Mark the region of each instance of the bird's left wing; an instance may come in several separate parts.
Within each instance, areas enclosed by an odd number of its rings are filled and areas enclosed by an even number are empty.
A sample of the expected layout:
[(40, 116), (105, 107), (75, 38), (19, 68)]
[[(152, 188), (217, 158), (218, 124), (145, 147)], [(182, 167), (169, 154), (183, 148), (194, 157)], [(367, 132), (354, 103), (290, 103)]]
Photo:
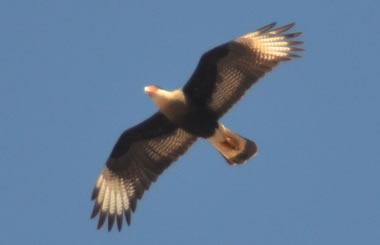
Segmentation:
[(108, 229), (111, 230), (116, 217), (118, 229), (121, 230), (124, 214), (129, 225), (131, 218), (131, 212), (135, 212), (137, 200), (142, 198), (143, 194), (165, 169), (179, 157), (184, 154), (194, 142), (198, 138), (173, 125), (162, 113), (158, 112), (140, 124), (127, 130), (121, 135), (114, 148), (97, 182), (92, 195), (92, 199), (95, 203), (91, 218), (99, 214), (99, 218), (98, 229), (102, 227), (108, 216)]
[(219, 46), (205, 53), (201, 58), (198, 65), (190, 79), (183, 89), (184, 92), (195, 104), (207, 106), (215, 112), (219, 118), (230, 109), (244, 94), (247, 90), (263, 76), (270, 71), (282, 61), (286, 61), (299, 56), (294, 53), (303, 49), (296, 47), (304, 42), (292, 40), (303, 33), (285, 33), (295, 25), (290, 24), (274, 30), (275, 23), (273, 23), (225, 44)]

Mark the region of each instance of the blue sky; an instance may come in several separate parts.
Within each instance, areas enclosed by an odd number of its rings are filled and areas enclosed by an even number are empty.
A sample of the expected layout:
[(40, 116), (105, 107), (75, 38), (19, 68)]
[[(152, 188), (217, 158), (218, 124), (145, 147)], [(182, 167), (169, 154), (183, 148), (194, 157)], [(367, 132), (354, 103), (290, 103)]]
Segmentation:
[[(379, 153), (380, 123), (379, 15), (380, 3), (375, 0), (351, 1), (336, 0), (306, 1), (164, 1), (6, 1), (0, 1), (0, 188), (2, 195), (0, 206), (0, 244), (286, 244), (380, 244), (380, 157)], [(296, 21), (295, 31), (304, 31), (305, 51), (303, 58), (282, 65), (264, 79), (222, 120), (229, 128), (257, 142), (260, 154), (242, 167), (230, 167), (206, 141), (199, 141), (188, 153), (163, 174), (145, 195), (132, 219), (132, 225), (121, 232), (96, 231), (96, 221), (88, 220), (93, 206), (89, 199), (92, 189), (108, 155), (121, 132), (152, 114), (157, 108), (143, 91), (145, 85), (156, 84), (167, 89), (177, 89), (187, 81), (203, 52), (213, 47), (254, 30), (273, 21), (284, 24)]]

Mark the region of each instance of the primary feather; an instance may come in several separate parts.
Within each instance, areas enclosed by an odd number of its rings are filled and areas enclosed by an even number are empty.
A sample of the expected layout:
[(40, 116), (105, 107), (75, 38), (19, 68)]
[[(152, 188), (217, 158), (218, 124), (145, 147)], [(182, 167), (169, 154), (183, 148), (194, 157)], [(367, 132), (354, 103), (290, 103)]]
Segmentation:
[(292, 52), (303, 51), (295, 46), (304, 43), (299, 41), (290, 41), (303, 33), (282, 34), (294, 26), (294, 23), (274, 30), (275, 22), (256, 31), (217, 47), (207, 52), (202, 56), (198, 66), (189, 81), (183, 89), (185, 94), (189, 94), (197, 103), (209, 106), (220, 117), (228, 111), (244, 94), (249, 88), (268, 72), (270, 71), (282, 61), (290, 60), (292, 58), (299, 56)]

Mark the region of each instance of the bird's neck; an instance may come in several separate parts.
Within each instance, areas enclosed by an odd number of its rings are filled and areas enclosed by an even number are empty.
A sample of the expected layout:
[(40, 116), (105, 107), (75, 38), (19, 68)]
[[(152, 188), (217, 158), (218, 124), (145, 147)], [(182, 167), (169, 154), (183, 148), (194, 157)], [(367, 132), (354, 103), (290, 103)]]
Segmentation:
[(152, 97), (153, 101), (157, 104), (160, 109), (161, 112), (167, 117), (172, 120), (175, 120), (186, 112), (186, 100), (184, 94), (181, 89), (170, 91), (163, 90), (161, 89), (157, 94), (156, 96)]

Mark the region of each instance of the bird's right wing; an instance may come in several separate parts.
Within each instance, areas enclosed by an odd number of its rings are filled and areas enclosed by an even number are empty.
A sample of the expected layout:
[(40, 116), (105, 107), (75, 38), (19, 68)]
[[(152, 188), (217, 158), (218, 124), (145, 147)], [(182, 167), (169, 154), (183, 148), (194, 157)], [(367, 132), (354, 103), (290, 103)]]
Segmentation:
[(230, 109), (244, 94), (249, 88), (268, 72), (269, 72), (281, 62), (300, 56), (294, 53), (304, 50), (298, 47), (303, 41), (293, 40), (303, 34), (299, 32), (293, 33), (285, 33), (294, 26), (294, 23), (275, 29), (274, 30), (275, 22), (253, 32), (212, 49), (204, 54), (201, 58), (198, 65), (189, 81), (184, 87), (183, 91), (194, 103), (203, 106), (207, 106), (213, 110), (219, 118)]
[(143, 194), (165, 169), (179, 157), (184, 154), (197, 138), (172, 124), (162, 113), (158, 112), (151, 117), (140, 124), (127, 130), (121, 135), (114, 148), (97, 182), (92, 195), (92, 199), (95, 203), (91, 218), (99, 214), (99, 218), (98, 229), (102, 227), (108, 216), (108, 229), (111, 230), (116, 217), (118, 229), (121, 230), (124, 214), (129, 225), (131, 218), (131, 212), (135, 212), (137, 200), (142, 198)]

